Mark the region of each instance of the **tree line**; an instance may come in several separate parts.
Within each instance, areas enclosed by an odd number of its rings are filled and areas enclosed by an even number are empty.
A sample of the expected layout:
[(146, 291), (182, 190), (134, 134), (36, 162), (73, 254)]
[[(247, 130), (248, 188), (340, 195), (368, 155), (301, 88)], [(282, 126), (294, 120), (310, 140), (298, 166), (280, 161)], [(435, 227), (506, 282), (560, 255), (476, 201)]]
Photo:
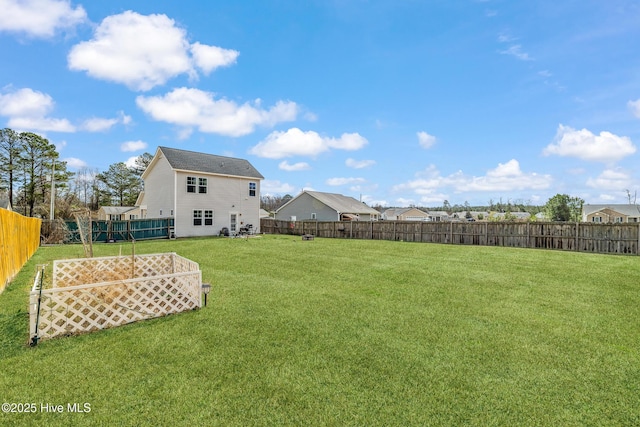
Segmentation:
[(42, 136), (29, 132), (17, 132), (8, 128), (0, 130), (0, 198), (7, 198), (13, 210), (27, 216), (35, 216), (45, 219), (51, 219), (51, 206), (55, 208), (54, 217), (70, 218), (74, 210), (86, 208), (96, 211), (100, 206), (133, 206), (143, 188), (141, 176), (154, 156), (146, 152), (137, 158), (134, 167), (129, 167), (123, 162), (114, 163), (105, 171), (83, 167), (76, 172), (68, 171), (67, 162), (62, 160), (55, 146)]

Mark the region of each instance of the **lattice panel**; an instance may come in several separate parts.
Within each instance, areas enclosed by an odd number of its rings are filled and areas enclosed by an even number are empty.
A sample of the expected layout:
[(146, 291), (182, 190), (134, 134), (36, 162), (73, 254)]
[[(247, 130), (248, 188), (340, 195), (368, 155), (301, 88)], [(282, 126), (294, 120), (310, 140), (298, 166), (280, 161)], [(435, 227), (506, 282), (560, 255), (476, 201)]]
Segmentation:
[(177, 272), (198, 271), (199, 267), (197, 263), (179, 256), (173, 253), (147, 255), (91, 258), (55, 261), (53, 271), (53, 288), (66, 287), (86, 284), (130, 279), (135, 278), (169, 274)]
[[(38, 333), (40, 339), (50, 338), (61, 335), (67, 335), (104, 329), (138, 321), (194, 309), (201, 306), (201, 276), (199, 272), (183, 273), (130, 280), (124, 282), (120, 282), (74, 287), (70, 289), (47, 289), (42, 291), (42, 295)], [(32, 313), (31, 333), (35, 333), (35, 317)], [(32, 295), (31, 306), (37, 305), (37, 293)]]

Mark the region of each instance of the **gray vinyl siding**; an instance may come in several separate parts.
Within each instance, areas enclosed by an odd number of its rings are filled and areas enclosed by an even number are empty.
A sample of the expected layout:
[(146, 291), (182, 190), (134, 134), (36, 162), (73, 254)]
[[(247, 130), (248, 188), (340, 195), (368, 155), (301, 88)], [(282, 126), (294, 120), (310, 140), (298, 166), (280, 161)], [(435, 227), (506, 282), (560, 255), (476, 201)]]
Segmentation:
[(300, 196), (277, 211), (276, 215), (276, 219), (289, 220), (292, 216), (296, 216), (296, 220), (308, 220), (312, 219), (312, 213), (315, 213), (317, 221), (339, 221), (340, 219), (338, 213), (333, 209), (329, 207), (315, 198), (307, 194), (301, 194)]

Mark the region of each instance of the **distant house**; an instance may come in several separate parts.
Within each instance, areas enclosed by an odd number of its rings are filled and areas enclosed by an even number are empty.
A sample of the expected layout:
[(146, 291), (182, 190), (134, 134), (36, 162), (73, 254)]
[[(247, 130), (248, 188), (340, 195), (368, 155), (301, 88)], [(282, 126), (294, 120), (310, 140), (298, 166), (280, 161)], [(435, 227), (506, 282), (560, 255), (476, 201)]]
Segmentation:
[(170, 217), (174, 218), (174, 233), (178, 237), (219, 235), (224, 228), (231, 234), (239, 232), (241, 227), (246, 227), (250, 224), (257, 233), (260, 225), (260, 183), (264, 177), (247, 160), (165, 147), (158, 147), (154, 157), (142, 176), (145, 190), (138, 202), (143, 218), (157, 218)]
[(319, 192), (315, 191), (304, 191), (276, 210), (275, 215), (275, 219), (281, 219), (294, 221), (299, 220), (340, 221), (360, 220), (361, 221), (372, 221), (380, 219), (380, 212), (353, 198), (339, 194)]
[(139, 206), (104, 206), (99, 208), (98, 213), (98, 220), (126, 220), (137, 219), (141, 217), (141, 214)]
[(438, 222), (443, 221), (447, 221), (451, 220), (451, 216), (445, 211), (435, 211), (429, 210), (428, 213), (428, 221), (433, 221)]
[(584, 204), (582, 212), (582, 222), (609, 223), (633, 223), (640, 222), (640, 206), (633, 204), (622, 204), (596, 205)]
[(12, 209), (9, 199), (4, 199), (0, 198), (0, 208), (3, 209), (11, 211)]
[(428, 221), (429, 214), (417, 208), (413, 207), (408, 208), (391, 208), (384, 211), (381, 216), (384, 220), (411, 221)]
[(259, 217), (262, 218), (270, 218), (272, 216), (270, 212), (266, 211), (266, 210), (261, 208), (259, 212)]

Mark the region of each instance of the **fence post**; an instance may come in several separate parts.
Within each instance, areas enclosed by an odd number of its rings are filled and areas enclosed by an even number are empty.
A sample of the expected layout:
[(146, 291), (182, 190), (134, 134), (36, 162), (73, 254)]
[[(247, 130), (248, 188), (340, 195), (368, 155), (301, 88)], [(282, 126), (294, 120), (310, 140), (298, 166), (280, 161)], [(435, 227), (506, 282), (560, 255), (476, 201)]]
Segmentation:
[(575, 235), (575, 243), (576, 251), (579, 251), (579, 222), (576, 222)]
[(450, 221), (450, 242), (448, 243), (453, 244), (453, 221)]

